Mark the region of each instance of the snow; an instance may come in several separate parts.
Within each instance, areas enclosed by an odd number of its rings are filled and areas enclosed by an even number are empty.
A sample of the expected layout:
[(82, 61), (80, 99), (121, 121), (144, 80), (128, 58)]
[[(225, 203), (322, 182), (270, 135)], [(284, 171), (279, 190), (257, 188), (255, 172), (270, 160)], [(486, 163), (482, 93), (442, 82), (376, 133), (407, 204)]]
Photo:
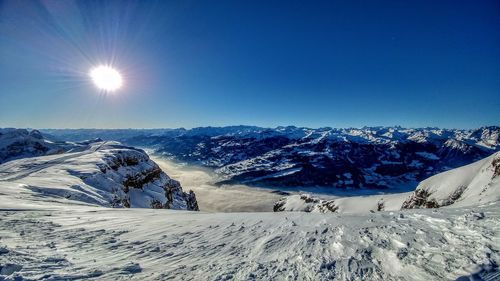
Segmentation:
[(407, 166), (412, 167), (423, 167), (424, 164), (421, 162), (417, 160), (412, 160), (412, 162)]
[(440, 206), (444, 206), (452, 204), (455, 206), (468, 206), (475, 205), (486, 202), (492, 202), (500, 200), (500, 151), (490, 156), (468, 165), (435, 175), (421, 182), (417, 187), (412, 199), (421, 199), (423, 193), (426, 195), (425, 202), (434, 202)]
[(376, 211), (396, 211), (401, 209), (402, 204), (411, 194), (411, 192), (406, 192), (404, 193), (388, 194), (380, 195), (358, 196), (348, 196), (344, 197), (332, 196), (322, 196), (318, 197), (307, 194), (291, 195), (283, 198), (276, 204), (282, 203), (280, 211), (286, 211), (301, 212), (326, 213), (331, 212), (347, 214), (364, 214)]
[(0, 164), (10, 160), (26, 157), (38, 156), (43, 155), (59, 153), (64, 150), (62, 146), (55, 145), (53, 142), (43, 139), (39, 131), (34, 130), (30, 132), (24, 129), (15, 129), (11, 128), (3, 129), (0, 128)]
[(29, 202), (35, 200), (46, 201), (51, 205), (72, 203), (110, 207), (151, 208), (154, 201), (158, 201), (164, 207), (176, 209), (188, 209), (188, 199), (190, 195), (183, 193), (178, 182), (168, 177), (148, 156), (144, 151), (124, 146), (114, 142), (98, 142), (90, 145), (88, 149), (78, 152), (27, 158), (9, 161), (0, 166), (0, 187), (10, 195), (21, 193), (29, 195), (30, 200), (23, 200)]
[(216, 280), (323, 280), (333, 279), (348, 280), (451, 280), (476, 273), (485, 274), (495, 268), (499, 261), (499, 242), (493, 238), (498, 228), (500, 206), (496, 203), (488, 206), (458, 209), (443, 209), (438, 212), (430, 210), (410, 210), (392, 213), (384, 212), (361, 215), (342, 215), (303, 213), (202, 213), (166, 210), (134, 209), (115, 209), (69, 205), (56, 208), (6, 209), (3, 205), (0, 214), (0, 245), (8, 252), (0, 255), (0, 264), (5, 268), (10, 268), (10, 279), (20, 275), (24, 278), (56, 280), (67, 279), (82, 279), (187, 280), (191, 279)]
[(439, 160), (439, 157), (432, 153), (426, 152), (416, 152), (417, 155), (421, 156), (430, 160)]
[(395, 211), (405, 208), (422, 208), (449, 207), (475, 206), (487, 203), (500, 201), (500, 151), (490, 156), (468, 165), (435, 175), (421, 182), (416, 188), (414, 192), (407, 192), (390, 194), (363, 196), (346, 196), (342, 197), (334, 196), (312, 196), (308, 194), (291, 195), (280, 199), (275, 205), (275, 211), (299, 211), (324, 213), (328, 212), (343, 213), (354, 213), (359, 214), (376, 211)]
[[(421, 183), (417, 188), (428, 193), (428, 198), (441, 202), (455, 196), (458, 188), (462, 193), (451, 205), (437, 209), (401, 209), (402, 202), (415, 194), (407, 193), (333, 198), (327, 208), (338, 208), (335, 213), (323, 213), (318, 209), (312, 212), (266, 212), (214, 213), (142, 208), (108, 208), (113, 183), (122, 182), (124, 177), (157, 168), (143, 151), (124, 147), (115, 143), (105, 143), (77, 152), (15, 160), (0, 165), (0, 280), (73, 280), (77, 279), (116, 280), (455, 280), (461, 277), (490, 280), (498, 279), (500, 213), (498, 153), (472, 164), (434, 176)], [(130, 202), (139, 207), (159, 191), (153, 181), (147, 181), (142, 189), (131, 187)], [(294, 195), (289, 197), (290, 208), (303, 209), (305, 200)], [(307, 197), (311, 208), (320, 208), (327, 200)], [(174, 180), (163, 174), (161, 184)], [(138, 162), (126, 164), (129, 155)], [(182, 206), (180, 201), (172, 206)]]

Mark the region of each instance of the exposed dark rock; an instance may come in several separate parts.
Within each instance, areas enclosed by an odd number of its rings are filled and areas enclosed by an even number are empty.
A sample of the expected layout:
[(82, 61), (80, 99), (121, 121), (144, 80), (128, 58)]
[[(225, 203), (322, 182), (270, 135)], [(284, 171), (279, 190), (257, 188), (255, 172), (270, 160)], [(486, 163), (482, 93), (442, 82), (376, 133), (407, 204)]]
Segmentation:
[(402, 207), (404, 209), (425, 208), (436, 208), (440, 207), (438, 203), (433, 199), (431, 200), (427, 200), (430, 195), (427, 191), (427, 190), (422, 189), (418, 189), (409, 198), (403, 202)]
[(447, 206), (452, 204), (461, 197), (461, 196), (465, 190), (466, 190), (467, 186), (459, 186), (450, 196), (450, 197), (441, 204), (441, 208), (443, 206)]
[(199, 207), (197, 202), (195, 193), (191, 190), (190, 190), (188, 194), (185, 195), (185, 198), (187, 202), (188, 208), (189, 210), (198, 211), (199, 211)]
[[(300, 199), (304, 201), (305, 205), (302, 211), (307, 212), (311, 212), (315, 210), (322, 213), (332, 212), (336, 212), (339, 208), (336, 204), (334, 200), (328, 200), (326, 201), (315, 198), (307, 194), (300, 195)], [(285, 197), (280, 200), (276, 202), (273, 207), (273, 212), (279, 212), (286, 211), (285, 205), (287, 201), (287, 197)]]
[(384, 203), (383, 201), (379, 201), (377, 204), (377, 211), (383, 211), (385, 207)]
[(123, 184), (126, 189), (127, 193), (129, 187), (142, 189), (143, 185), (144, 185), (153, 181), (154, 180), (159, 178), (162, 172), (162, 170), (158, 167), (154, 167), (153, 169), (141, 171), (140, 173), (132, 175), (128, 175)]
[(151, 208), (156, 209), (160, 209), (164, 208), (164, 206), (161, 202), (161, 201), (155, 199), (153, 200), (152, 200), (150, 204), (151, 206)]
[(274, 204), (273, 209), (274, 212), (280, 212), (285, 211), (284, 205), (286, 204), (286, 200), (282, 200), (278, 201)]
[(309, 195), (302, 194), (300, 197), (300, 199), (304, 200), (307, 203), (318, 203), (319, 201), (319, 199), (314, 198)]
[(492, 161), (492, 166), (494, 171), (493, 176), (493, 178), (500, 176), (500, 157), (496, 158)]

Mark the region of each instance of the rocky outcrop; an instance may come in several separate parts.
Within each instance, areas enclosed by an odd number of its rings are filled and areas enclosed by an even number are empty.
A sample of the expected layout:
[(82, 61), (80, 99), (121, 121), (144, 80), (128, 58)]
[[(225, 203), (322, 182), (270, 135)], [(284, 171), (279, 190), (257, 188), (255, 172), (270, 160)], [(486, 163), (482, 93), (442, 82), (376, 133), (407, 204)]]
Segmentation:
[(494, 169), (494, 172), (492, 178), (493, 179), (500, 176), (500, 157), (497, 158), (496, 158), (492, 161), (492, 165)]
[(430, 195), (428, 191), (421, 189), (420, 190), (416, 190), (413, 195), (404, 202), (402, 206), (403, 209), (420, 208), (436, 208), (440, 207), (438, 203), (433, 199), (429, 199)]
[(313, 212), (326, 213), (334, 213), (338, 211), (339, 207), (336, 205), (335, 200), (323, 200), (315, 198), (308, 194), (302, 194), (299, 196), (285, 197), (275, 203), (273, 207), (274, 212), (293, 211)]
[(83, 174), (81, 178), (89, 184), (106, 186), (116, 183), (120, 183), (120, 188), (113, 188), (113, 197), (114, 207), (145, 207), (171, 209), (178, 209), (198, 211), (199, 210), (194, 192), (184, 192), (179, 182), (167, 176), (155, 162), (151, 160), (147, 154), (142, 150), (124, 146), (114, 142), (93, 143), (93, 147), (98, 147), (95, 153), (101, 153), (103, 161), (97, 164), (101, 173), (90, 175)]

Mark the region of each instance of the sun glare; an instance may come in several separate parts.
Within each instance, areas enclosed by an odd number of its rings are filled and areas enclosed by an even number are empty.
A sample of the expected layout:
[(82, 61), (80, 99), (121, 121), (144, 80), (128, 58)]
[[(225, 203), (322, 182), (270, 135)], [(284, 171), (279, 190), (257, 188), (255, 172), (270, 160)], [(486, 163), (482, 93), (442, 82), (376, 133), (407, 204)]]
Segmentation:
[(100, 66), (93, 68), (90, 72), (90, 76), (96, 86), (100, 89), (108, 92), (117, 90), (122, 86), (123, 80), (121, 74), (115, 69), (111, 67), (102, 65), (104, 66)]

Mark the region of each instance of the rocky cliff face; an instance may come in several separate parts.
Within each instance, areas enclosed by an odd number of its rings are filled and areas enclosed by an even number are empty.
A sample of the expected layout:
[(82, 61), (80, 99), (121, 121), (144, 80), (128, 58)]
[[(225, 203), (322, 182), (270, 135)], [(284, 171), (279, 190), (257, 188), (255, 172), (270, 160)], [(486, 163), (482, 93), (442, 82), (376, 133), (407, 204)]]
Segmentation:
[(70, 200), (80, 203), (112, 207), (141, 208), (159, 208), (185, 210), (199, 210), (194, 192), (184, 193), (179, 182), (172, 179), (159, 168), (144, 151), (130, 147), (124, 146), (116, 142), (100, 142), (75, 143), (76, 149), (66, 153), (13, 160), (0, 165), (0, 173), (2, 186), (20, 186), (51, 200)]
[(135, 207), (146, 207), (172, 209), (199, 210), (194, 192), (184, 193), (179, 182), (167, 176), (153, 160), (142, 150), (126, 147), (116, 143), (105, 142), (100, 144), (94, 144), (93, 147), (99, 146), (98, 152), (103, 153), (102, 162), (97, 164), (101, 173), (93, 174), (89, 176), (85, 175), (81, 178), (86, 182), (96, 185), (104, 185), (111, 184), (110, 181), (121, 183), (121, 188), (114, 188), (113, 200), (111, 202), (112, 206)]

